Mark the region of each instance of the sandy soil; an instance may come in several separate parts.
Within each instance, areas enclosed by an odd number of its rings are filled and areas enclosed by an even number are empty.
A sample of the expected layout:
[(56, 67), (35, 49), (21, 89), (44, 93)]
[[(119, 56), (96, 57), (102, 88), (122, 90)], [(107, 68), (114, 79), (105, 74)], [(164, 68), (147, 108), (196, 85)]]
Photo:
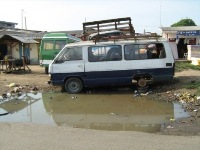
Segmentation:
[(0, 126), (1, 133), (0, 136), (0, 150), (62, 150), (174, 150), (199, 150), (200, 144), (200, 136), (172, 136), (152, 134), (137, 132), (115, 131), (100, 131), (94, 130), (73, 128), (61, 127), (55, 127), (44, 125), (27, 124), (15, 123), (1, 123)]
[(7, 86), (10, 85), (11, 83), (15, 83), (16, 85), (23, 86), (23, 90), (26, 91), (30, 91), (36, 87), (40, 91), (47, 91), (52, 90), (52, 88), (56, 90), (56, 88), (48, 84), (49, 78), (49, 76), (48, 75), (44, 73), (44, 68), (41, 67), (37, 65), (31, 65), (28, 67), (32, 70), (31, 71), (30, 73), (27, 69), (24, 73), (24, 71), (17, 71), (13, 73), (6, 74), (2, 72), (1, 71), (0, 78), (0, 95), (4, 94), (5, 93), (10, 92), (10, 88)]
[[(48, 84), (49, 76), (44, 73), (44, 68), (37, 66), (31, 65), (30, 68), (32, 70), (31, 73), (26, 71), (24, 72), (19, 72), (11, 74), (5, 74), (1, 72), (0, 77), (0, 95), (4, 94), (5, 93), (10, 92), (10, 88), (7, 86), (11, 84), (11, 83), (15, 83), (17, 85), (21, 86), (23, 91), (27, 91), (38, 90), (42, 92), (45, 91), (61, 91), (61, 87), (54, 87)], [(175, 99), (174, 94), (177, 93), (182, 93), (187, 92), (192, 94), (195, 93), (195, 90), (189, 90), (184, 88), (184, 85), (189, 82), (196, 81), (200, 81), (200, 71), (188, 70), (181, 72), (177, 72), (173, 81), (169, 83), (166, 84), (166, 83), (153, 86), (155, 96), (159, 99), (162, 100), (166, 100), (172, 103)], [(169, 124), (164, 127), (160, 133), (160, 134), (171, 135), (182, 135), (186, 136), (195, 135), (199, 136), (200, 134), (200, 113), (198, 112), (194, 112), (195, 109), (199, 111), (200, 100), (199, 102), (194, 105), (195, 104), (189, 104), (190, 108), (186, 108), (191, 112), (191, 117), (187, 118), (184, 118), (180, 120), (174, 120)]]

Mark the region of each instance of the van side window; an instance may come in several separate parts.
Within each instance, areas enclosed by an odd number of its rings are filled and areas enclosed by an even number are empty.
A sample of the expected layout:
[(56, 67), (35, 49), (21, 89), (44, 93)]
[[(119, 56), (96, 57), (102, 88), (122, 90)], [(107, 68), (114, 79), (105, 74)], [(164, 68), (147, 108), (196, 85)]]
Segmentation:
[(122, 50), (121, 46), (117, 45), (111, 45), (107, 46), (97, 46), (89, 47), (88, 50), (88, 61), (91, 62), (108, 61), (115, 61), (122, 60)]
[(60, 50), (66, 45), (66, 41), (64, 40), (57, 40), (59, 41), (55, 41), (55, 48), (56, 50)]
[(69, 48), (65, 48), (59, 56), (56, 61), (56, 63), (63, 63), (65, 61), (81, 60), (82, 60), (82, 51), (81, 47), (67, 47)]
[(134, 60), (143, 59), (147, 59), (147, 52), (144, 46), (145, 45), (133, 44), (135, 45), (131, 44), (133, 45), (125, 45), (124, 47), (124, 51), (125, 55), (124, 55), (126, 60)]
[(166, 56), (165, 50), (163, 45), (162, 43), (158, 43), (154, 44), (150, 43), (152, 44), (133, 44), (125, 45), (124, 48), (124, 56), (125, 60), (130, 60), (147, 59), (154, 59), (165, 58)]
[(49, 41), (44, 41), (43, 44), (43, 49), (46, 50), (53, 50), (54, 48), (54, 41), (52, 40), (47, 40)]

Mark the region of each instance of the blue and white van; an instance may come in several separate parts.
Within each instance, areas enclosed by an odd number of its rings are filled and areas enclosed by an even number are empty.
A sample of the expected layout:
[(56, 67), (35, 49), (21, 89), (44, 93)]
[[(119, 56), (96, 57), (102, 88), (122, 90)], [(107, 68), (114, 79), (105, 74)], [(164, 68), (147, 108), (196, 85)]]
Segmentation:
[(170, 45), (167, 41), (161, 40), (119, 40), (117, 41), (109, 41), (103, 42), (85, 41), (79, 42), (66, 45), (54, 59), (51, 63), (49, 67), (50, 78), (50, 82), (54, 85), (58, 85), (63, 86), (65, 90), (69, 93), (78, 93), (82, 91), (86, 87), (112, 86), (123, 85), (131, 85), (136, 83), (138, 87), (143, 87), (147, 85), (149, 81), (154, 82), (169, 81), (173, 79), (174, 75), (174, 68), (175, 66), (173, 54)]

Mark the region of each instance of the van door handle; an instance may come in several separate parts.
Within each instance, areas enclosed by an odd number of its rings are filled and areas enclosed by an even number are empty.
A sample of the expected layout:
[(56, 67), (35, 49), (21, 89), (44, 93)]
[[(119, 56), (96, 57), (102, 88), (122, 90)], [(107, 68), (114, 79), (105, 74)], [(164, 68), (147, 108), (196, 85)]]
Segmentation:
[(172, 63), (166, 63), (166, 66), (173, 66)]

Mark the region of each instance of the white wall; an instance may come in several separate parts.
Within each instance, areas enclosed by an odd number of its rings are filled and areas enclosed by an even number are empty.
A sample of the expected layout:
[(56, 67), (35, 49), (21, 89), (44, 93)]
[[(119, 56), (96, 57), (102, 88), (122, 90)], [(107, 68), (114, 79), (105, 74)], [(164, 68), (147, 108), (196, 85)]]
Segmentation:
[[(20, 59), (19, 52), (19, 43), (14, 43), (13, 45), (15, 46), (12, 46), (12, 51), (11, 49), (12, 53), (11, 51), (12, 57), (12, 58), (16, 59)], [(8, 45), (8, 52), (10, 48)]]
[[(30, 63), (33, 64), (39, 64), (39, 44), (29, 44), (30, 52)], [(17, 59), (22, 59), (20, 58), (19, 47), (19, 43), (13, 43), (11, 48), (9, 44), (8, 47), (8, 51), (11, 51), (12, 57), (12, 58)]]
[(168, 40), (170, 38), (176, 38), (176, 34), (174, 33), (163, 33), (162, 37)]
[(191, 58), (194, 58), (192, 57), (200, 59), (200, 45), (187, 45), (188, 51), (188, 60), (191, 60)]
[(31, 64), (39, 64), (39, 57), (38, 59), (39, 55), (39, 44), (30, 44), (29, 48), (30, 46), (30, 60)]

